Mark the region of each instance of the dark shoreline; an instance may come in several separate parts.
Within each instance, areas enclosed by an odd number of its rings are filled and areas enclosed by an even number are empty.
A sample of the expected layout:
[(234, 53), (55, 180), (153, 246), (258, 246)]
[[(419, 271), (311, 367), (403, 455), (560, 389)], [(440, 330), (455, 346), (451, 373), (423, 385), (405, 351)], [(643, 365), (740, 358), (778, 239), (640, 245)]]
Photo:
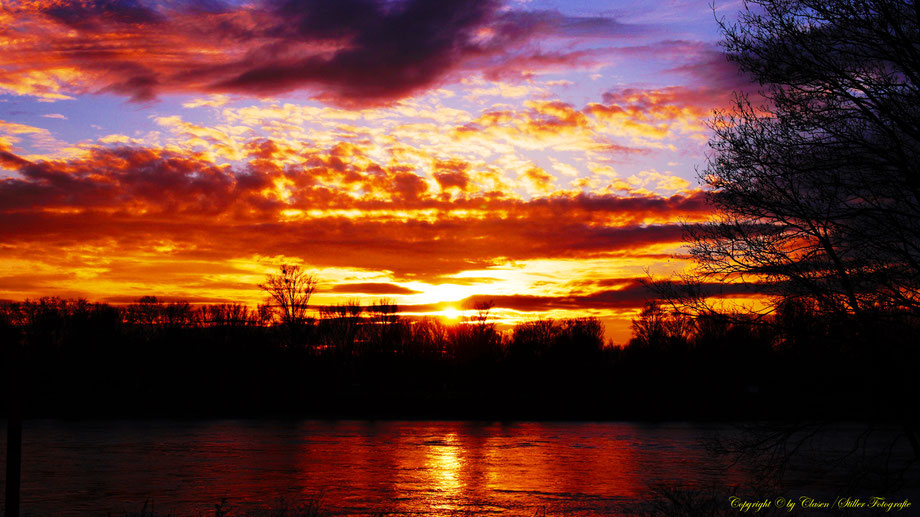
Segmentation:
[(0, 304), (0, 416), (15, 411), (29, 418), (264, 417), (390, 419), (661, 421), (735, 421), (739, 420), (913, 422), (920, 418), (914, 403), (920, 396), (920, 380), (912, 370), (920, 361), (920, 349), (914, 345), (915, 322), (909, 319), (881, 328), (872, 336), (860, 336), (817, 314), (802, 315), (794, 322), (759, 322), (702, 316), (691, 331), (680, 333), (658, 329), (684, 326), (678, 315), (651, 311), (637, 321), (637, 337), (623, 348), (603, 343), (603, 326), (594, 318), (529, 321), (507, 333), (499, 332), (487, 318), (449, 326), (434, 320), (411, 320), (379, 308), (367, 316), (332, 315), (291, 325), (262, 325), (253, 320), (229, 318), (245, 308), (220, 306), (193, 311), (188, 305), (139, 302), (127, 308), (52, 298), (31, 302)]
[[(763, 405), (749, 406), (745, 411), (727, 412), (723, 408), (687, 405), (679, 408), (672, 405), (663, 411), (661, 406), (643, 407), (638, 403), (606, 409), (589, 408), (597, 403), (588, 399), (579, 405), (560, 400), (548, 402), (544, 399), (494, 401), (484, 405), (478, 395), (459, 397), (425, 393), (403, 394), (397, 399), (384, 400), (368, 398), (363, 394), (295, 407), (281, 407), (269, 404), (259, 407), (212, 403), (180, 407), (176, 404), (154, 403), (135, 406), (120, 405), (116, 407), (54, 404), (28, 408), (21, 413), (25, 419), (97, 420), (199, 419), (288, 420), (453, 421), (522, 422), (640, 422), (731, 423), (764, 422), (784, 423), (805, 422), (883, 424), (917, 424), (904, 412), (892, 411), (881, 414), (864, 413), (849, 411), (831, 410), (817, 411), (803, 407), (794, 408), (776, 400), (771, 411), (765, 411)], [(0, 418), (7, 418), (10, 412), (2, 410)]]

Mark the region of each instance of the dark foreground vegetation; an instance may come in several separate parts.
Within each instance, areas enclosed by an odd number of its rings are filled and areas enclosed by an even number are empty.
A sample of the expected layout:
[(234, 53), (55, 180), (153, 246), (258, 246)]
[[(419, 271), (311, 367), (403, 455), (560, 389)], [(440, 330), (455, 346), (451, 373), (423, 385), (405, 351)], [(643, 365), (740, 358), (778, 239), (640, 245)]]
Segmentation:
[(3, 376), (7, 381), (4, 412), (14, 403), (30, 416), (232, 416), (291, 415), (325, 417), (662, 419), (683, 418), (771, 418), (817, 417), (848, 420), (909, 419), (918, 391), (917, 377), (910, 372), (918, 357), (912, 338), (920, 328), (914, 320), (891, 316), (870, 335), (857, 335), (812, 311), (807, 304), (785, 303), (774, 316), (759, 319), (715, 314), (687, 318), (650, 303), (634, 323), (634, 337), (626, 347), (604, 346), (602, 325), (594, 318), (530, 321), (503, 332), (497, 329), (486, 305), (470, 320), (450, 325), (436, 319), (411, 319), (399, 315), (396, 306), (381, 302), (366, 308), (353, 304), (316, 310), (319, 317), (282, 322), (241, 305), (192, 306), (186, 303), (162, 303), (148, 296), (124, 307), (53, 298), (0, 304)]

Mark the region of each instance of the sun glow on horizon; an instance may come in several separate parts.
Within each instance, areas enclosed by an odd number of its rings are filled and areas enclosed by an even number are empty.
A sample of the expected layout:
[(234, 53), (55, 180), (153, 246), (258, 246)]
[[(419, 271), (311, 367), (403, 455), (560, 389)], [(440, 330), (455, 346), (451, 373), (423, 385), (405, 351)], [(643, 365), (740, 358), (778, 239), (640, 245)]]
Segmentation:
[(458, 321), (463, 314), (463, 312), (453, 307), (449, 307), (441, 311), (441, 315), (445, 318), (451, 321)]
[[(408, 316), (464, 325), (477, 315), (476, 303), (494, 302), (489, 318), (504, 327), (535, 318), (603, 317), (617, 339), (629, 332), (629, 318), (640, 311), (647, 295), (640, 279), (686, 272), (690, 262), (682, 244), (682, 224), (708, 220), (712, 215), (702, 190), (692, 187), (706, 148), (709, 112), (731, 101), (735, 70), (711, 54), (719, 31), (710, 14), (690, 6), (622, 4), (623, 14), (611, 16), (608, 3), (526, 2), (507, 0), (475, 4), (477, 15), (455, 19), (448, 8), (419, 17), (411, 9), (391, 19), (386, 0), (366, 1), (337, 28), (351, 35), (346, 54), (319, 31), (260, 3), (232, 3), (218, 15), (201, 17), (192, 3), (144, 2), (144, 9), (115, 3), (104, 9), (76, 1), (0, 3), (0, 19), (18, 22), (16, 33), (0, 33), (0, 111), (0, 218), (0, 301), (55, 296), (121, 304), (150, 295), (166, 302), (265, 304), (267, 294), (257, 286), (281, 264), (297, 264), (320, 280), (309, 302), (315, 310), (355, 302), (366, 308), (387, 301)], [(389, 54), (384, 24), (393, 21), (420, 35), (439, 35), (455, 45), (423, 45), (411, 59)], [(200, 39), (200, 35), (259, 22), (285, 29), (269, 35), (241, 31), (233, 38)], [(293, 68), (290, 56), (266, 51), (277, 46), (314, 56)], [(641, 20), (663, 18), (664, 31), (648, 31)], [(131, 40), (132, 52), (112, 53), (113, 46)], [(72, 52), (74, 37), (87, 47), (79, 56)], [(363, 16), (378, 22), (354, 25), (350, 19)], [(676, 41), (664, 36), (675, 31), (687, 37)], [(201, 73), (189, 80), (188, 62)], [(265, 55), (259, 63), (238, 56)]]

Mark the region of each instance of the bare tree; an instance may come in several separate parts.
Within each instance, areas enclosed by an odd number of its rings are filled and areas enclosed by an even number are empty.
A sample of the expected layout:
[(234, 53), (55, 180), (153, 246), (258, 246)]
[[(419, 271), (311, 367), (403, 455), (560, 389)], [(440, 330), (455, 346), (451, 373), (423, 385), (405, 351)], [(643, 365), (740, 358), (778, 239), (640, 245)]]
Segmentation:
[(369, 317), (369, 324), (365, 325), (364, 332), (372, 353), (401, 355), (403, 351), (404, 337), (402, 333), (405, 329), (403, 320), (400, 316), (398, 306), (393, 299), (381, 298), (373, 303), (366, 309)]
[(632, 321), (633, 337), (630, 341), (630, 345), (649, 350), (666, 350), (675, 351), (687, 348), (693, 329), (694, 321), (689, 317), (676, 311), (667, 311), (656, 301), (651, 301), (646, 303), (639, 316)]
[(313, 274), (308, 274), (297, 265), (281, 264), (279, 273), (268, 275), (265, 282), (258, 286), (269, 294), (276, 309), (280, 312), (282, 321), (285, 325), (294, 326), (303, 322), (306, 318), (310, 298), (316, 287), (317, 281)]
[[(897, 350), (880, 335), (880, 316), (920, 315), (920, 164), (920, 5), (909, 0), (755, 0), (746, 2), (736, 24), (722, 24), (727, 57), (760, 85), (755, 94), (737, 93), (734, 107), (717, 114), (711, 123), (713, 151), (700, 178), (710, 189), (709, 198), (720, 214), (716, 222), (687, 228), (699, 275), (706, 280), (758, 282), (771, 287), (781, 317), (799, 305), (853, 327), (860, 373), (869, 377), (873, 401), (896, 401), (916, 391), (907, 383), (891, 383), (912, 368), (907, 346)], [(732, 450), (766, 452), (762, 464), (782, 476), (782, 465), (801, 450), (797, 430), (782, 429), (764, 439), (749, 432)], [(901, 453), (897, 475), (920, 460), (920, 443), (910, 421), (918, 416), (914, 409), (903, 409), (903, 434), (884, 443), (888, 449), (905, 444), (910, 453)], [(852, 449), (869, 458), (878, 453), (858, 440)], [(857, 473), (856, 467), (845, 467), (844, 472)]]
[(486, 333), (494, 331), (495, 325), (493, 322), (489, 322), (492, 317), (491, 311), (495, 306), (494, 300), (489, 300), (487, 301), (477, 301), (474, 305), (474, 310), (476, 311), (476, 315), (472, 317), (472, 321), (477, 327), (481, 333)]
[(737, 94), (735, 108), (718, 113), (711, 124), (715, 135), (710, 144), (714, 152), (700, 178), (711, 190), (709, 198), (721, 215), (717, 222), (688, 228), (693, 253), (702, 275), (720, 280), (762, 280), (773, 286), (777, 299), (806, 297), (815, 301), (822, 312), (862, 320), (867, 312), (920, 311), (920, 175), (920, 9), (915, 2), (900, 0), (758, 0), (747, 3), (735, 25), (722, 24), (728, 59), (762, 85), (756, 95)]
[(350, 299), (345, 303), (321, 308), (323, 335), (325, 339), (324, 345), (344, 357), (350, 357), (356, 354), (355, 346), (361, 326), (361, 314), (365, 311), (358, 299)]

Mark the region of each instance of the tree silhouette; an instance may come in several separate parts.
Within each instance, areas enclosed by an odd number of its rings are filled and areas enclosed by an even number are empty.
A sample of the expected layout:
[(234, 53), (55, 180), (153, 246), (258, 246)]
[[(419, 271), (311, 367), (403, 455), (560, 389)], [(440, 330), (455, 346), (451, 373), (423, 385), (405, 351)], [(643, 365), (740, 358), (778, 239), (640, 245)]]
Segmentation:
[(365, 311), (357, 299), (351, 299), (345, 303), (321, 308), (320, 336), (323, 340), (322, 347), (331, 348), (343, 357), (353, 357), (356, 352), (356, 344), (361, 326), (361, 314)]
[(687, 347), (693, 327), (693, 321), (687, 316), (674, 311), (668, 312), (657, 301), (651, 301), (646, 303), (638, 317), (632, 321), (633, 336), (628, 345), (648, 350), (657, 351), (677, 351)]
[(366, 341), (372, 353), (381, 354), (399, 354), (403, 352), (403, 332), (404, 328), (402, 319), (399, 315), (399, 308), (392, 299), (381, 298), (366, 309), (370, 319), (369, 324), (364, 326)]
[[(830, 345), (803, 362), (811, 365), (834, 360), (860, 365), (860, 383), (869, 394), (869, 407), (896, 406), (913, 456), (906, 467), (884, 466), (888, 473), (899, 475), (920, 457), (920, 443), (911, 422), (917, 416), (915, 408), (901, 408), (901, 401), (915, 397), (917, 385), (896, 380), (908, 376), (917, 358), (906, 332), (896, 336), (882, 320), (907, 322), (905, 315), (920, 314), (920, 156), (920, 6), (907, 0), (755, 0), (746, 2), (736, 24), (722, 24), (727, 57), (761, 86), (755, 94), (738, 93), (734, 108), (718, 113), (711, 123), (713, 152), (700, 176), (720, 217), (713, 223), (687, 227), (692, 251), (702, 280), (757, 281), (772, 288), (772, 306), (785, 358), (821, 339)], [(800, 450), (797, 427), (772, 432), (770, 442), (758, 437), (732, 447), (733, 452), (765, 451), (761, 466), (782, 477), (787, 452)], [(820, 391), (822, 405), (845, 401), (845, 384), (838, 383), (834, 391)], [(866, 442), (856, 441), (852, 450), (870, 459)], [(818, 386), (804, 384), (806, 397), (818, 392)], [(851, 468), (851, 474), (870, 466), (866, 463)], [(718, 328), (708, 324), (701, 329), (711, 331)], [(852, 332), (836, 331), (843, 324)]]
[(481, 362), (494, 362), (501, 352), (501, 337), (496, 330), (496, 325), (493, 320), (492, 311), (495, 305), (492, 300), (482, 300), (474, 303), (475, 314), (466, 323), (459, 325), (455, 328), (455, 354), (464, 361)]
[(268, 293), (273, 301), (276, 309), (280, 312), (282, 323), (292, 327), (302, 323), (306, 318), (310, 298), (315, 289), (317, 282), (314, 275), (306, 273), (299, 265), (281, 264), (279, 273), (268, 275), (265, 282), (258, 285), (261, 289)]
[(765, 0), (749, 2), (735, 25), (722, 25), (728, 59), (762, 85), (756, 95), (737, 94), (735, 108), (718, 113), (710, 125), (716, 134), (710, 143), (713, 152), (700, 179), (712, 189), (708, 197), (721, 214), (718, 222), (689, 228), (692, 251), (702, 275), (724, 281), (764, 279), (774, 286), (778, 299), (809, 297), (821, 312), (864, 319), (868, 310), (907, 310), (920, 313), (920, 209), (920, 53), (915, 42), (920, 41), (920, 10), (914, 2), (891, 0)]

